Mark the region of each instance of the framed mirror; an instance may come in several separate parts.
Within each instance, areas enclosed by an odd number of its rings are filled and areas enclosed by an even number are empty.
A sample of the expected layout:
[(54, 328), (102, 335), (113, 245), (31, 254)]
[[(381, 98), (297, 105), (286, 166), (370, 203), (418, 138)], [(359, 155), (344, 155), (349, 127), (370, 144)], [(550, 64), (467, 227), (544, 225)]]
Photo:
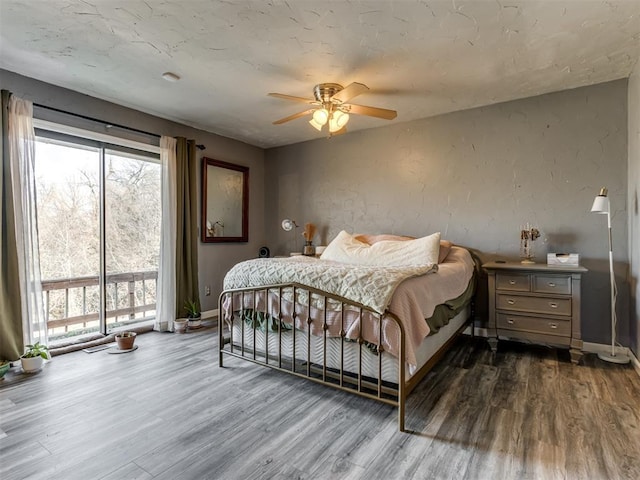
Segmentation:
[(207, 243), (230, 242), (248, 242), (248, 206), (249, 168), (247, 167), (203, 157), (202, 162), (202, 192), (201, 225), (201, 241)]

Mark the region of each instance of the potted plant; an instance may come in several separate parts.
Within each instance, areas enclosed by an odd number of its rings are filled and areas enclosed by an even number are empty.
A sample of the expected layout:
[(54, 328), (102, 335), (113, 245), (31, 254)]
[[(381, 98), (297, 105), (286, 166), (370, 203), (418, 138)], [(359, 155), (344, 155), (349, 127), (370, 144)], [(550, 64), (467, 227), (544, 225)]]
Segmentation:
[(137, 334), (134, 332), (128, 331), (123, 332), (115, 333), (115, 339), (117, 343), (119, 350), (129, 350), (133, 349), (134, 344)]
[(187, 314), (188, 326), (190, 328), (197, 328), (201, 326), (201, 315), (199, 301), (190, 300), (186, 300), (185, 303), (184, 308)]
[(49, 358), (48, 347), (37, 342), (31, 345), (26, 345), (26, 351), (20, 358), (23, 371), (27, 373), (31, 373), (39, 371), (42, 367), (44, 360)]

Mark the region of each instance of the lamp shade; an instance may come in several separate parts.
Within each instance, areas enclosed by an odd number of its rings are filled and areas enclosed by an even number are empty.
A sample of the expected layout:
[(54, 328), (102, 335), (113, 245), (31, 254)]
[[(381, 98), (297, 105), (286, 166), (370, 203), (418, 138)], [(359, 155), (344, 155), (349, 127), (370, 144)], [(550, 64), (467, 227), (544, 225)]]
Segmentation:
[(287, 231), (291, 231), (294, 227), (297, 227), (295, 220), (288, 219), (284, 219), (281, 224), (283, 230)]
[(323, 108), (314, 111), (313, 116), (313, 120), (322, 126), (326, 124), (329, 118), (329, 114), (327, 110)]
[(349, 119), (349, 115), (337, 109), (332, 115), (329, 122), (330, 132), (334, 133), (340, 130), (347, 124)]
[(339, 132), (347, 123), (349, 119), (349, 115), (339, 110), (334, 112), (329, 120), (329, 129), (331, 133)]
[(334, 112), (333, 117), (336, 123), (336, 126), (340, 129), (344, 127), (347, 123), (349, 119), (349, 115), (346, 113), (339, 110), (338, 110)]
[(609, 200), (607, 196), (607, 189), (603, 187), (601, 190), (599, 195), (595, 197), (591, 210), (592, 213), (605, 214), (609, 212), (610, 205)]

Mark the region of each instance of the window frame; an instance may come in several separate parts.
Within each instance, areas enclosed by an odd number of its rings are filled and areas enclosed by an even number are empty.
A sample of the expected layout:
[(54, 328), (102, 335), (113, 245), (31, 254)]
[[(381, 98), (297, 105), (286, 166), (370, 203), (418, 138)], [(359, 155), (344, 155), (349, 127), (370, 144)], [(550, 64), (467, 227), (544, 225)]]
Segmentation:
[(107, 293), (106, 224), (106, 156), (110, 153), (117, 154), (160, 165), (161, 161), (160, 154), (161, 150), (159, 146), (147, 144), (100, 133), (34, 118), (34, 130), (36, 141), (49, 140), (53, 143), (79, 148), (86, 147), (93, 149), (98, 149), (99, 161), (99, 229), (100, 241), (99, 264), (99, 292), (100, 302), (98, 315), (99, 319), (99, 332), (105, 336), (117, 330), (109, 330), (107, 322)]

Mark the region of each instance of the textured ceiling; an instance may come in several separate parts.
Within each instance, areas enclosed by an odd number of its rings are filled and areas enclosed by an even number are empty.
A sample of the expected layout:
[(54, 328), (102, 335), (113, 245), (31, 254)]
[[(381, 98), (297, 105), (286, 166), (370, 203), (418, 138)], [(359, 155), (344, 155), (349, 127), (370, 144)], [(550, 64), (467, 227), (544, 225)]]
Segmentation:
[[(0, 67), (24, 75), (263, 147), (277, 146), (323, 137), (302, 118), (283, 125), (272, 125), (272, 121), (305, 109), (305, 105), (266, 96), (270, 91), (311, 98), (315, 83), (366, 83), (372, 90), (354, 99), (354, 103), (398, 110), (397, 123), (463, 109), (628, 77), (640, 54), (640, 0), (414, 1), (326, 1), (304, 0), (273, 1), (105, 0), (0, 0)], [(348, 126), (350, 131), (387, 125), (389, 121), (353, 115)], [(160, 77), (167, 70), (182, 76), (181, 81), (171, 84)]]

